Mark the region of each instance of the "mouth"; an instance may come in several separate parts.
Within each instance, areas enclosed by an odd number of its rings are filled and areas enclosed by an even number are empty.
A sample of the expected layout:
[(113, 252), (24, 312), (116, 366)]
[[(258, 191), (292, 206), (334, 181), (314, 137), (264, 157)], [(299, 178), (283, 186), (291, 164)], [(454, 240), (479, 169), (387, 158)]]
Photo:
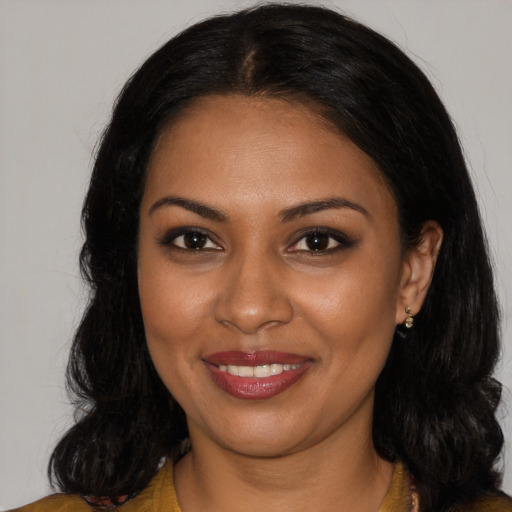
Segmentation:
[(273, 397), (285, 391), (297, 382), (312, 365), (311, 359), (292, 354), (273, 351), (251, 352), (244, 352), (231, 351), (212, 354), (204, 358), (204, 364), (209, 371), (214, 382), (223, 390), (235, 398), (250, 400), (261, 400)]

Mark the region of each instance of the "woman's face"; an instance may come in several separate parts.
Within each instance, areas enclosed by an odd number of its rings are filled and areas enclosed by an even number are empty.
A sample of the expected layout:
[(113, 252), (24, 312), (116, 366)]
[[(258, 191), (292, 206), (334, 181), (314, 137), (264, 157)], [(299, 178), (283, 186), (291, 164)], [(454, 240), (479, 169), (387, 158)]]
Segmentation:
[(223, 448), (253, 455), (275, 455), (295, 452), (339, 435), (370, 436), (375, 382), (385, 362), (396, 324), (404, 320), (403, 284), (406, 264), (402, 260), (395, 201), (369, 157), (304, 106), (275, 99), (234, 96), (210, 96), (197, 101), (179, 120), (162, 133), (151, 159), (141, 209), (138, 267), (140, 297), (148, 346), (159, 376), (186, 412), (192, 439), (201, 437)]

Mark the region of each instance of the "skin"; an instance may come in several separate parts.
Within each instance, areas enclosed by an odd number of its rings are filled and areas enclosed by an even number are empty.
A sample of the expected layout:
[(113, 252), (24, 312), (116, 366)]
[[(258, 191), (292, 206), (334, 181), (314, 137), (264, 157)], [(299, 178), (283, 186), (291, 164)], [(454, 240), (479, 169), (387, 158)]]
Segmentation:
[[(280, 100), (229, 95), (201, 98), (161, 134), (151, 159), (141, 209), (138, 267), (140, 297), (149, 351), (162, 380), (186, 412), (193, 449), (175, 467), (175, 485), (183, 512), (245, 510), (309, 511), (313, 510), (378, 511), (390, 482), (393, 466), (379, 457), (373, 448), (371, 432), (375, 382), (387, 358), (396, 325), (404, 322), (406, 305), (415, 313), (420, 309), (431, 279), (442, 234), (436, 223), (426, 222), (419, 247), (405, 251), (400, 244), (396, 205), (373, 160), (304, 105)], [(214, 383), (203, 361), (210, 353), (230, 350), (249, 351), (274, 350), (306, 356), (312, 363), (308, 371), (287, 390), (267, 400), (244, 400), (231, 396)], [(184, 237), (174, 231), (185, 226), (201, 230), (207, 237), (202, 250), (183, 248)], [(284, 212), (301, 205), (335, 197), (352, 205), (302, 210), (283, 219)], [(319, 228), (331, 230), (340, 241), (322, 234), (327, 250), (312, 251), (304, 234)], [(178, 197), (201, 203), (222, 214), (223, 219), (205, 217), (205, 211), (191, 211), (190, 204), (174, 200)]]

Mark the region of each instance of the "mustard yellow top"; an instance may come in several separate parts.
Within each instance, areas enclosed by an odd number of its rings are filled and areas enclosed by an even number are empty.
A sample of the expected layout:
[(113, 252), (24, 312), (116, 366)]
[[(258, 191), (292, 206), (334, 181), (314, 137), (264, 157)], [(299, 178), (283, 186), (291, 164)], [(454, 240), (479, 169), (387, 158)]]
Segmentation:
[[(173, 481), (172, 463), (168, 462), (155, 476), (150, 483), (140, 494), (117, 509), (121, 512), (181, 512), (175, 491)], [(414, 512), (413, 502), (411, 497), (410, 480), (408, 474), (401, 464), (397, 462), (389, 489), (378, 512)], [(92, 507), (77, 495), (61, 494), (54, 494), (28, 505), (15, 509), (10, 512), (91, 512)], [(505, 498), (490, 498), (458, 508), (453, 512), (512, 512), (512, 500)]]

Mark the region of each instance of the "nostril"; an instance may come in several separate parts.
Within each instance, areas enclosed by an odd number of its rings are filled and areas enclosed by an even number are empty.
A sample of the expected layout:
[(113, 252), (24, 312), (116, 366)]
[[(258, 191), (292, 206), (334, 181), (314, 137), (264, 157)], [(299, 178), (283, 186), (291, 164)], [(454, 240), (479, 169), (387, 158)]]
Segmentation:
[(245, 333), (253, 333), (260, 330), (290, 322), (293, 316), (293, 307), (284, 290), (276, 290), (266, 285), (249, 293), (248, 288), (239, 286), (226, 290), (220, 295), (214, 306), (214, 316), (217, 322), (236, 328)]

